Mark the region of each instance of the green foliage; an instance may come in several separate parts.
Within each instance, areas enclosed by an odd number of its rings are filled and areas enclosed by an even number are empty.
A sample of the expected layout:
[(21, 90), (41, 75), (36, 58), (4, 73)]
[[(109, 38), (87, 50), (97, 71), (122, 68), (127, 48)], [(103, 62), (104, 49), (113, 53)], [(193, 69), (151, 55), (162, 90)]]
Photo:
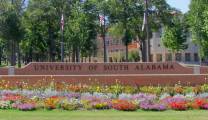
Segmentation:
[(11, 109), (12, 108), (12, 104), (11, 101), (0, 101), (0, 109)]
[(138, 51), (131, 51), (129, 55), (129, 61), (133, 62), (137, 62), (140, 61), (140, 56)]
[[(109, 30), (110, 34), (118, 39), (122, 39), (125, 46), (126, 44), (126, 46), (134, 39), (138, 37), (142, 44), (146, 38), (146, 34), (143, 30), (142, 32), (143, 19), (145, 8), (145, 6), (144, 1), (140, 0), (122, 0), (124, 1), (116, 0), (109, 0), (109, 16), (110, 26)], [(148, 24), (150, 29), (149, 32), (150, 36), (149, 36), (151, 39), (151, 32), (160, 29), (162, 24), (166, 25), (171, 23), (172, 17), (166, 17), (171, 15), (170, 11), (175, 10), (169, 6), (166, 2), (165, 0), (151, 0), (153, 1), (148, 1), (148, 10), (149, 8), (148, 14), (149, 12), (148, 20)], [(128, 58), (128, 54), (126, 54), (126, 59)], [(144, 52), (142, 52), (142, 54), (147, 54)]]
[(192, 37), (195, 43), (199, 45), (200, 47), (200, 54), (201, 58), (205, 58), (208, 57), (208, 38), (207, 29), (208, 31), (207, 22), (208, 14), (207, 16), (208, 9), (208, 5), (207, 7), (208, 1), (206, 0), (192, 0), (190, 6), (190, 10), (188, 14), (188, 21), (191, 33), (192, 33)]
[(91, 54), (95, 49), (95, 42), (97, 34), (97, 26), (96, 20), (98, 19), (96, 13), (91, 13), (96, 11), (94, 9), (95, 5), (93, 5), (92, 1), (85, 1), (87, 2), (83, 3), (76, 2), (71, 10), (71, 14), (68, 21), (67, 22), (65, 36), (67, 39), (68, 44), (69, 44), (79, 52), (81, 51), (82, 55), (83, 56), (87, 56)]
[[(76, 0), (28, 0), (27, 7), (25, 3), (26, 0), (2, 0), (0, 6), (0, 37), (5, 42), (0, 42), (4, 45), (3, 56), (8, 58), (6, 54), (12, 55), (11, 60), (16, 58), (16, 53), (20, 53), (19, 58), (27, 63), (33, 61), (59, 61), (61, 48), (62, 32), (60, 29), (61, 16), (63, 13), (65, 22), (64, 31), (64, 49), (65, 55), (74, 59), (77, 58), (77, 62), (79, 62), (79, 57), (89, 57), (95, 55), (97, 50), (96, 41), (97, 36), (105, 31), (110, 33), (114, 38), (122, 40), (124, 45), (126, 46), (126, 51), (128, 51), (128, 44), (133, 40), (137, 38), (143, 42), (146, 38), (145, 32), (141, 30), (143, 22), (143, 17), (145, 9), (145, 5), (143, 0), (86, 0), (83, 2)], [(166, 3), (166, 0), (152, 0), (148, 2), (149, 15), (148, 18), (150, 30), (149, 33), (156, 31), (160, 28), (162, 24), (166, 25), (171, 23), (173, 17), (166, 17), (170, 15), (170, 11), (175, 10)], [(99, 25), (99, 14), (105, 15), (107, 19), (106, 22), (106, 29), (102, 29)], [(202, 46), (201, 50), (205, 51), (207, 43), (206, 41), (201, 41)], [(207, 29), (206, 25), (202, 25), (202, 30), (207, 34)], [(130, 58), (138, 59), (135, 53), (130, 54)], [(207, 14), (205, 11), (202, 15), (206, 18)], [(129, 58), (128, 52), (126, 52), (126, 59)], [(204, 18), (205, 22), (208, 20)]]
[(96, 101), (93, 105), (93, 108), (96, 109), (100, 110), (103, 109), (109, 109), (109, 106), (107, 102), (97, 102), (96, 104)]
[(80, 102), (79, 104), (78, 100), (74, 99), (69, 99), (71, 100), (64, 99), (66, 100), (62, 100), (61, 104), (61, 108), (65, 110), (70, 110), (68, 111), (77, 110), (80, 106)]
[(83, 108), (87, 110), (92, 110), (93, 108), (93, 107), (90, 101), (86, 100), (82, 100), (81, 103), (83, 104)]
[(162, 87), (158, 86), (159, 87), (149, 86), (144, 86), (139, 88), (140, 92), (149, 93), (153, 94), (157, 94), (158, 95), (162, 93)]
[(9, 54), (10, 58), (11, 65), (16, 65), (15, 54), (16, 50), (19, 54), (20, 50), (18, 48), (20, 41), (23, 39), (24, 35), (24, 29), (22, 23), (22, 18), (23, 8), (24, 4), (21, 2), (24, 2), (24, 0), (14, 0), (16, 1), (10, 0), (6, 0), (8, 1), (2, 1), (0, 7), (1, 11), (0, 16), (0, 39), (1, 37), (4, 41), (3, 43), (8, 46), (6, 49), (7, 54)]
[(187, 34), (186, 30), (187, 31), (184, 24), (183, 19), (184, 19), (183, 16), (176, 16), (173, 20), (171, 25), (169, 25), (164, 27), (164, 33), (162, 35), (162, 39), (164, 46), (168, 48), (171, 51), (175, 53), (180, 51), (181, 50), (187, 49), (187, 44), (185, 43), (187, 38)]

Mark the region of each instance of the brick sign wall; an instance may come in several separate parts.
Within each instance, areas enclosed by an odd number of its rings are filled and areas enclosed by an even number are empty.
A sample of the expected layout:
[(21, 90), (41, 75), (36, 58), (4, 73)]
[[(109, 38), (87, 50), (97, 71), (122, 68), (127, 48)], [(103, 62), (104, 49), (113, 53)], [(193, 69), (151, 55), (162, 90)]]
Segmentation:
[[(23, 68), (19, 69), (15, 68), (15, 75), (80, 75), (99, 74), (193, 74), (194, 72), (193, 68), (189, 67), (185, 67), (177, 63), (171, 62), (169, 63), (31, 63)], [(2, 72), (1, 75), (5, 75), (5, 72)]]
[(16, 68), (14, 70), (14, 75), (8, 75), (8, 68), (0, 68), (0, 80), (8, 81), (12, 85), (16, 85), (17, 82), (23, 81), (29, 84), (35, 84), (41, 81), (47, 80), (46, 84), (53, 80), (57, 82), (65, 82), (71, 84), (99, 84), (103, 85), (114, 84), (118, 81), (122, 84), (131, 85), (162, 85), (174, 85), (179, 82), (184, 85), (197, 85), (207, 83), (208, 79), (208, 67), (192, 66), (188, 67), (175, 62), (169, 62), (165, 63), (31, 63), (24, 67), (20, 69)]

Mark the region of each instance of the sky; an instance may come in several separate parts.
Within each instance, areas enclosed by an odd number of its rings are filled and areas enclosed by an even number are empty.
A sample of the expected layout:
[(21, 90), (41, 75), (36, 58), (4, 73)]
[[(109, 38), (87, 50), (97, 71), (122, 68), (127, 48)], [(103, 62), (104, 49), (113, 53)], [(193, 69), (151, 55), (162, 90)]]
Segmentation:
[(180, 10), (184, 13), (188, 11), (189, 9), (189, 5), (191, 0), (167, 0), (168, 4), (171, 5), (171, 6), (176, 8)]

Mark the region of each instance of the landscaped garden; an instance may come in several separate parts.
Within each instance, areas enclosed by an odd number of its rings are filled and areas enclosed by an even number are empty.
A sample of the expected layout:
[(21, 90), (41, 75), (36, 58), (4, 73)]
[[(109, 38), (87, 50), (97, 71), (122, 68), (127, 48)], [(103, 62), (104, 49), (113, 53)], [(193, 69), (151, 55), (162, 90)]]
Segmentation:
[(208, 110), (208, 84), (193, 87), (189, 86), (184, 86), (178, 85), (166, 87), (158, 86), (157, 87), (151, 86), (136, 87), (130, 86), (124, 86), (117, 84), (109, 86), (102, 86), (94, 85), (90, 86), (84, 85), (70, 85), (58, 83), (52, 83), (47, 86), (43, 86), (39, 88), (34, 83), (33, 87), (28, 85), (25, 83), (20, 83), (15, 86), (10, 87), (6, 85), (1, 82), (0, 99), (0, 110), (17, 110), (24, 111), (47, 110), (65, 110), (67, 111), (88, 110), (92, 111), (97, 110), (106, 110), (129, 111), (135, 111), (139, 110), (146, 111), (159, 111), (174, 110), (178, 111), (195, 110)]
[(202, 120), (206, 120), (208, 116), (208, 83), (200, 86), (181, 86), (180, 83), (174, 86), (125, 86), (118, 84), (105, 86), (97, 85), (83, 85), (79, 84), (77, 85), (62, 83), (51, 82), (50, 84), (45, 85), (44, 80), (35, 84), (30, 85), (23, 81), (15, 84), (17, 85), (9, 86), (8, 82), (1, 80), (0, 85), (0, 120), (41, 120), (54, 120), (58, 119), (89, 120), (124, 120), (128, 119), (135, 120), (139, 119), (144, 120), (149, 120), (153, 119), (158, 120), (182, 120), (186, 119), (195, 120), (199, 119)]

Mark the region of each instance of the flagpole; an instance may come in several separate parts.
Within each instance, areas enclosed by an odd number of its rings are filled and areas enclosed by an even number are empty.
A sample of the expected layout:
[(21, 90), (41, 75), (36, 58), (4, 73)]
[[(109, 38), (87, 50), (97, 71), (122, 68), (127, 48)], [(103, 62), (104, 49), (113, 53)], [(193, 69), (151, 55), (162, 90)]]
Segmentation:
[(61, 38), (61, 62), (64, 62), (64, 18), (62, 13), (61, 22), (61, 35), (62, 33)]
[(64, 62), (64, 36), (63, 38), (64, 34), (63, 36), (64, 33), (62, 29), (62, 35), (61, 48), (61, 62)]

